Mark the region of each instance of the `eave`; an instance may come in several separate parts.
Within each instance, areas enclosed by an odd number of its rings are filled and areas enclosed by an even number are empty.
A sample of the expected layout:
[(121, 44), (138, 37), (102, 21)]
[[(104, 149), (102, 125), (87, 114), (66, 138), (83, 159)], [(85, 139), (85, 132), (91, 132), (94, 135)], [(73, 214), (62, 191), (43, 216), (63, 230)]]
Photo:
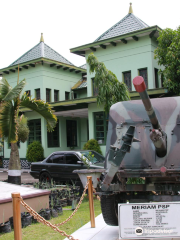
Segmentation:
[[(158, 88), (156, 89), (147, 89), (147, 92), (149, 96), (154, 95), (163, 95), (168, 93), (168, 90), (165, 88)], [(131, 91), (130, 93), (130, 97), (133, 101), (134, 98), (138, 99), (137, 98), (139, 99), (139, 93), (135, 91)]]
[[(49, 103), (52, 108), (57, 107), (67, 107), (76, 105), (81, 104), (86, 104), (93, 103), (97, 102), (97, 98), (95, 97), (89, 97), (85, 98), (74, 99), (63, 101), (53, 102)], [(20, 111), (23, 112), (27, 112), (31, 111), (30, 109), (26, 108), (20, 108)]]
[[(69, 107), (73, 108), (74, 107), (78, 108), (78, 105), (81, 106), (84, 104), (96, 103), (97, 101), (97, 97), (93, 97), (93, 96), (91, 97), (83, 98), (67, 100), (63, 101), (55, 102), (48, 103), (50, 104), (52, 108), (57, 109), (55, 108), (61, 107), (65, 109)], [(168, 93), (168, 90), (164, 88), (160, 88), (156, 89), (148, 89), (147, 91), (149, 95), (149, 96), (154, 95), (160, 96)], [(135, 91), (131, 91), (133, 92), (130, 92), (130, 96), (131, 100), (136, 99), (140, 99), (139, 95), (140, 94)], [(23, 112), (27, 112), (31, 111), (30, 109), (26, 108), (20, 108), (20, 111)]]
[(26, 70), (26, 69), (35, 67), (37, 64), (41, 64), (45, 63), (50, 65), (51, 68), (56, 67), (57, 67), (58, 70), (59, 68), (69, 70), (70, 72), (75, 71), (77, 73), (86, 73), (87, 71), (86, 69), (82, 68), (67, 64), (56, 61), (50, 59), (44, 58), (40, 58), (27, 62), (23, 62), (23, 63), (11, 66), (1, 69), (0, 70), (0, 75), (7, 74), (17, 71), (19, 65), (20, 72), (22, 69)]
[(81, 56), (85, 56), (86, 51), (90, 50), (95, 51), (99, 50), (97, 49), (102, 49), (102, 45), (104, 49), (107, 49), (108, 45), (116, 47), (118, 43), (122, 42), (123, 43), (128, 43), (129, 39), (130, 40), (138, 41), (140, 38), (144, 36), (149, 35), (150, 39), (151, 38), (153, 37), (151, 36), (158, 37), (158, 32), (162, 30), (161, 28), (156, 25), (151, 27), (150, 27), (135, 31), (125, 34), (121, 35), (111, 38), (105, 39), (100, 41), (94, 42), (80, 46), (75, 48), (71, 48), (70, 51), (70, 52)]

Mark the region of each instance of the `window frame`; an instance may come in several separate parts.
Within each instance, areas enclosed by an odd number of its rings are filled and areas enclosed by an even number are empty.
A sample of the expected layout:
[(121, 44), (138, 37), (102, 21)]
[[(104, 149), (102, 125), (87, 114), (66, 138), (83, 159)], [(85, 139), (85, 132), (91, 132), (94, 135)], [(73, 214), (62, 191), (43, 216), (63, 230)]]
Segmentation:
[(108, 124), (109, 120), (106, 120), (110, 117), (108, 115), (108, 117), (104, 114), (106, 113), (102, 111), (100, 112), (94, 112), (94, 140), (95, 138), (98, 142), (97, 136), (97, 132), (101, 132), (102, 131), (97, 131), (96, 128), (98, 126), (102, 126), (102, 125), (97, 125), (96, 122), (96, 115), (101, 114), (103, 114), (103, 120), (102, 118), (103, 122), (103, 126), (104, 129), (103, 128), (104, 138), (104, 142), (102, 143), (97, 142), (99, 143), (97, 144), (102, 145), (106, 145), (107, 136), (108, 130)]
[(155, 83), (155, 88), (159, 88), (159, 74), (158, 73), (159, 69), (155, 68), (154, 69)]
[(131, 70), (123, 72), (122, 71), (123, 77), (123, 81), (127, 86), (128, 87), (128, 86), (125, 81), (125, 74), (130, 73), (130, 85), (131, 83), (130, 88), (131, 89), (127, 88), (129, 89), (127, 90), (132, 91), (132, 81)]
[[(76, 120), (71, 120), (67, 119), (66, 122), (66, 134), (67, 140), (66, 138), (67, 147), (71, 147), (69, 148), (73, 147), (73, 148), (78, 146), (78, 137), (77, 136), (78, 132), (77, 134), (78, 130), (78, 125)], [(75, 122), (75, 127), (76, 131), (75, 136), (75, 142), (76, 144), (75, 145), (71, 145), (72, 141), (73, 142), (71, 138), (70, 141), (70, 146), (68, 143), (68, 123), (70, 123), (71, 121), (71, 125), (69, 125), (71, 129), (71, 133), (72, 131), (72, 122)]]
[[(59, 120), (58, 118), (57, 123), (53, 131), (52, 132), (48, 132), (47, 130), (47, 148), (53, 148), (60, 147), (60, 141), (59, 126)], [(54, 144), (54, 134), (57, 133), (57, 144)]]
[[(28, 121), (28, 126), (29, 128), (29, 124), (33, 122), (33, 127), (34, 129), (33, 130), (34, 134), (33, 132), (34, 136), (33, 135), (34, 138), (32, 142), (29, 141), (29, 140), (31, 132), (31, 129), (29, 135), (27, 142), (28, 145), (32, 143), (34, 141), (40, 141), (35, 138), (38, 136), (40, 136), (41, 140), (40, 143), (42, 143), (42, 138), (41, 123), (41, 119), (32, 119)], [(40, 135), (37, 135), (36, 131), (38, 131), (35, 129), (36, 123), (40, 122)]]
[[(54, 89), (54, 96), (54, 102), (58, 102), (59, 100), (59, 90)], [(55, 94), (56, 96), (55, 92), (56, 94), (57, 92), (57, 101), (55, 98)]]
[[(65, 92), (65, 100), (71, 100), (70, 99), (70, 92), (66, 91)], [(68, 99), (66, 97), (68, 93)]]
[[(51, 102), (51, 89), (50, 88), (46, 88), (46, 98), (46, 102)], [(48, 100), (47, 98), (48, 96), (49, 98)]]
[(148, 84), (149, 86), (148, 78), (148, 68), (146, 67), (144, 68), (142, 68), (138, 69), (138, 75), (141, 76), (140, 73), (140, 71), (146, 70), (147, 72), (147, 84), (145, 78), (144, 80), (146, 85), (146, 89), (150, 89), (149, 88)]
[[(36, 100), (40, 100), (41, 98), (41, 93), (40, 88), (36, 88), (38, 89), (35, 89), (35, 96)], [(39, 92), (39, 97), (37, 97), (38, 95), (38, 90)]]

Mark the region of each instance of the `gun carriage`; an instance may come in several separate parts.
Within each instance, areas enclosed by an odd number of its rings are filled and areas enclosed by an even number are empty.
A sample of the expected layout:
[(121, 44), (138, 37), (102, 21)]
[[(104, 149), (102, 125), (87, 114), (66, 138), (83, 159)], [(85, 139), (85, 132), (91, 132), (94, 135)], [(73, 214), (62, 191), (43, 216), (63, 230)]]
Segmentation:
[[(103, 216), (106, 223), (114, 226), (118, 225), (118, 203), (124, 203), (128, 201), (133, 203), (154, 201), (158, 202), (175, 201), (180, 201), (180, 197), (179, 193), (180, 189), (180, 97), (158, 98), (150, 100), (146, 90), (146, 86), (143, 78), (139, 76), (133, 79), (133, 83), (136, 90), (139, 93), (141, 100), (136, 100), (116, 103), (110, 108), (108, 131), (106, 149), (106, 158), (105, 165), (106, 171), (100, 184), (100, 189), (98, 193), (101, 198), (101, 207)], [(144, 180), (143, 184), (128, 184), (128, 179)]]

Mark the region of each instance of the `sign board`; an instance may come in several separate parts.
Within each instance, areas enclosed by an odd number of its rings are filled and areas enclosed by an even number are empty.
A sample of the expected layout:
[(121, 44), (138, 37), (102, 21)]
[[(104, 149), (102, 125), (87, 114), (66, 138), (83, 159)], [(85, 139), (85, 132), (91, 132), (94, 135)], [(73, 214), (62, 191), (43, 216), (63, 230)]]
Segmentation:
[(153, 203), (136, 203), (122, 204), (118, 204), (119, 231), (119, 239), (137, 239), (170, 238), (176, 238), (180, 237), (180, 202), (158, 202)]

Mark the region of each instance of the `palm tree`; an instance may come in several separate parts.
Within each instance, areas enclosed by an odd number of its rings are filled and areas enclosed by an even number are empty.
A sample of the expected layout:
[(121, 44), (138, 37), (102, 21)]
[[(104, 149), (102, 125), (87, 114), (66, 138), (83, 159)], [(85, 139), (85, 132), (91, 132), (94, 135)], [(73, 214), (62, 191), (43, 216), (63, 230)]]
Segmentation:
[[(7, 80), (4, 78), (0, 80), (0, 102), (1, 106), (0, 113), (0, 126), (2, 133), (3, 138), (9, 143), (11, 144), (11, 150), (9, 163), (8, 180), (9, 183), (21, 184), (21, 167), (18, 147), (16, 142), (20, 140), (23, 142), (27, 140), (29, 134), (27, 134), (26, 138), (22, 138), (18, 139), (18, 130), (21, 124), (22, 117), (19, 117), (19, 108), (22, 107), (28, 108), (38, 113), (46, 119), (48, 131), (52, 131), (56, 124), (57, 120), (56, 116), (54, 115), (50, 105), (42, 100), (31, 99), (25, 92), (22, 96), (21, 94), (23, 89), (26, 83), (25, 79), (18, 83), (13, 89), (9, 84)], [(27, 128), (27, 121), (23, 121), (25, 122), (25, 128)], [(26, 133), (30, 133), (27, 130)]]

